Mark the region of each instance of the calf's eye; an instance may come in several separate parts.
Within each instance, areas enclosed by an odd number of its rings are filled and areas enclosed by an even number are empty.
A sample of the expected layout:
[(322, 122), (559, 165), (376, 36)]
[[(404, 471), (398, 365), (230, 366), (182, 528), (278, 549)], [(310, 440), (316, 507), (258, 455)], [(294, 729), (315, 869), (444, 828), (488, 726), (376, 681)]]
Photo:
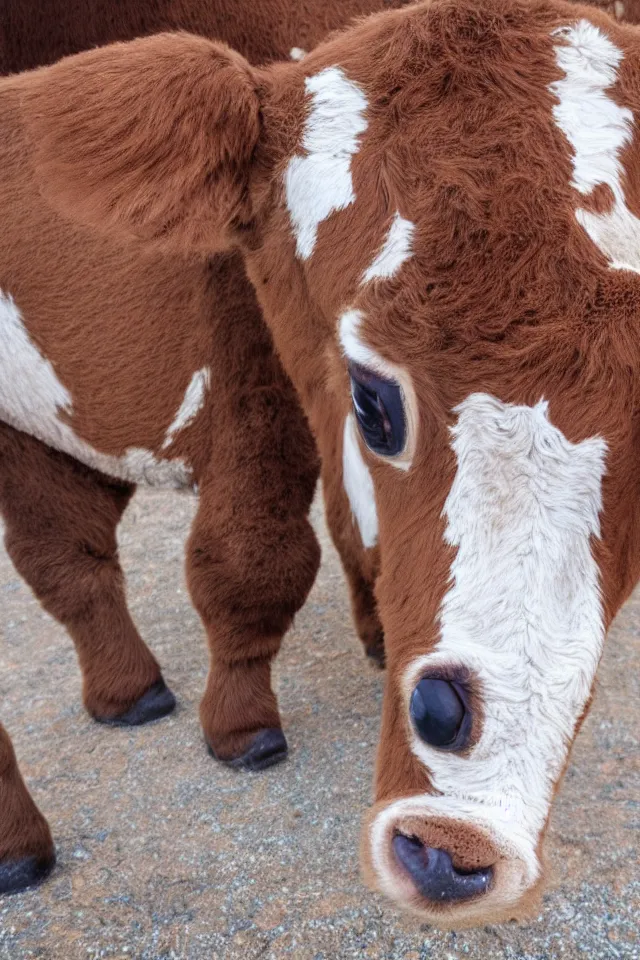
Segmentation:
[(365, 443), (374, 453), (384, 456), (394, 456), (400, 454), (404, 448), (406, 437), (406, 427), (401, 389), (398, 383), (384, 378), (359, 365), (351, 363), (349, 369), (353, 407), (360, 431)]
[(411, 697), (410, 706), (410, 716), (417, 733), (424, 742), (437, 748), (449, 750), (461, 750), (467, 745), (471, 731), (471, 714), (467, 706), (467, 697), (461, 685), (455, 682), (433, 677), (423, 677), (416, 686)]

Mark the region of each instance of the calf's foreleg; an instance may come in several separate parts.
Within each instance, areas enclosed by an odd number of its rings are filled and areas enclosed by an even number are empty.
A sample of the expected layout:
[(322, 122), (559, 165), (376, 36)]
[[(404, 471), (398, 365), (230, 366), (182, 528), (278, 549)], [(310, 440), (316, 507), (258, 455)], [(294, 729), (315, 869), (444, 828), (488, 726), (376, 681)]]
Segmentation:
[(255, 302), (240, 272), (229, 269), (219, 277), (229, 313), (220, 318), (211, 380), (217, 387), (209, 412), (208, 434), (214, 438), (209, 462), (198, 475), (200, 503), (187, 548), (187, 577), (192, 599), (204, 623), (210, 647), (210, 671), (200, 712), (205, 738), (214, 757), (235, 766), (259, 770), (286, 757), (287, 746), (271, 681), (271, 664), (294, 617), (306, 599), (318, 569), (321, 552), (308, 517), (319, 471), (316, 449), (293, 387), (283, 372)]
[(214, 757), (231, 765), (258, 770), (285, 759), (287, 749), (276, 698), (271, 685), (271, 663), (295, 614), (304, 602), (314, 580), (319, 560), (319, 547), (307, 517), (287, 518), (287, 503), (273, 504), (275, 515), (271, 515), (263, 490), (260, 504), (240, 504), (236, 491), (220, 489), (217, 484), (201, 488), (201, 503), (187, 550), (187, 575), (193, 601), (205, 624), (210, 650), (210, 670), (200, 712), (205, 738)]
[(48, 824), (36, 806), (28, 791), (20, 773), (11, 741), (4, 727), (0, 723), (0, 894), (13, 893), (38, 883), (45, 879), (55, 864), (55, 851)]
[(118, 559), (116, 527), (135, 488), (106, 477), (7, 425), (0, 424), (0, 508), (5, 524), (5, 546), (17, 570), (28, 583), (46, 610), (67, 628), (75, 644), (83, 677), (84, 704), (91, 715), (103, 723), (142, 724), (170, 712), (176, 704), (173, 695), (164, 683), (157, 661), (139, 636), (126, 605), (123, 574)]

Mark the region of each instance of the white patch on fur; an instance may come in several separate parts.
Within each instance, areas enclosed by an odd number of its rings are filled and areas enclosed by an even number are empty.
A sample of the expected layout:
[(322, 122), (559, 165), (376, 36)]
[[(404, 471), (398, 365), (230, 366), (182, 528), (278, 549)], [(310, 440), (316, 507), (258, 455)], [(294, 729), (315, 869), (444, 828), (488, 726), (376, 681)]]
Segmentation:
[(623, 53), (602, 31), (584, 18), (573, 25), (555, 30), (554, 35), (561, 41), (555, 48), (557, 64), (565, 72), (565, 78), (550, 84), (550, 90), (560, 101), (553, 109), (554, 118), (573, 148), (573, 186), (584, 195), (588, 195), (600, 184), (608, 184), (613, 194), (613, 207), (609, 213), (600, 214), (581, 209), (576, 210), (576, 218), (594, 243), (608, 258), (612, 268), (640, 272), (640, 221), (627, 207), (622, 184), (623, 169), (620, 160), (621, 151), (631, 142), (634, 135), (633, 111), (618, 104), (606, 93), (615, 83)]
[(347, 359), (372, 371), (387, 379), (399, 383), (402, 391), (403, 403), (407, 432), (407, 442), (405, 451), (396, 457), (380, 458), (402, 471), (408, 471), (411, 466), (416, 443), (418, 419), (417, 412), (417, 403), (411, 377), (405, 369), (388, 361), (364, 342), (359, 333), (363, 318), (362, 311), (352, 309), (344, 312), (340, 318), (339, 329), (340, 342)]
[(378, 522), (374, 486), (370, 471), (362, 456), (357, 427), (353, 414), (349, 414), (345, 421), (343, 441), (343, 481), (353, 515), (358, 525), (362, 542), (365, 548), (372, 548), (378, 541)]
[(393, 277), (400, 269), (404, 262), (410, 258), (412, 241), (415, 231), (415, 225), (410, 221), (402, 217), (399, 212), (396, 212), (389, 229), (387, 236), (381, 249), (371, 264), (363, 274), (362, 283), (366, 283), (376, 279), (387, 279)]
[[(550, 422), (545, 401), (533, 407), (506, 404), (486, 394), (472, 394), (456, 409), (458, 420), (451, 434), (458, 469), (445, 505), (446, 542), (457, 550), (451, 569), (451, 583), (440, 610), (440, 638), (433, 651), (410, 664), (403, 681), (411, 749), (430, 771), (433, 788), (443, 796), (423, 798), (425, 816), (437, 808), (444, 814), (461, 809), (465, 822), (482, 827), (489, 823), (505, 844), (517, 847), (531, 883), (537, 875), (536, 848), (576, 725), (588, 699), (603, 646), (604, 630), (598, 566), (592, 554), (591, 539), (598, 537), (602, 479), (605, 472), (606, 442), (598, 436), (573, 444)], [(440, 751), (422, 742), (409, 724), (408, 698), (424, 671), (446, 665), (469, 668), (479, 678), (484, 715), (481, 738), (466, 757)]]
[(307, 260), (313, 252), (317, 238), (318, 227), (332, 212), (344, 209), (355, 201), (351, 171), (351, 158), (359, 150), (360, 136), (368, 126), (365, 117), (367, 106), (366, 97), (358, 85), (349, 80), (341, 68), (334, 66), (306, 79), (305, 90), (312, 97), (301, 145), (306, 154), (294, 156), (290, 161), (285, 174), (286, 201), (296, 239), (297, 255)]
[(121, 458), (99, 452), (79, 437), (65, 419), (60, 419), (60, 413), (69, 418), (72, 413), (72, 399), (69, 392), (59, 379), (52, 364), (43, 356), (30, 338), (19, 310), (11, 297), (0, 292), (0, 420), (75, 458), (88, 466), (115, 477), (132, 482), (180, 488), (190, 485), (190, 472), (182, 460), (158, 460), (150, 450), (131, 447)]
[(296, 61), (301, 61), (307, 55), (307, 51), (299, 47), (294, 47), (290, 49), (289, 55), (290, 59)]
[(340, 340), (345, 356), (353, 362), (369, 369), (388, 379), (395, 379), (397, 368), (388, 362), (361, 339), (360, 330), (364, 317), (362, 311), (350, 308), (341, 315), (339, 323), (339, 332)]
[(210, 370), (207, 366), (194, 373), (185, 393), (183, 401), (172, 423), (168, 428), (163, 446), (163, 450), (169, 447), (175, 438), (176, 434), (191, 424), (206, 402), (206, 393), (210, 386)]
[[(57, 420), (58, 412), (71, 413), (71, 395), (59, 380), (51, 363), (41, 355), (30, 339), (19, 311), (12, 298), (0, 292), (0, 414), (4, 420), (33, 435), (50, 421)], [(55, 430), (52, 422), (50, 431), (54, 434)]]

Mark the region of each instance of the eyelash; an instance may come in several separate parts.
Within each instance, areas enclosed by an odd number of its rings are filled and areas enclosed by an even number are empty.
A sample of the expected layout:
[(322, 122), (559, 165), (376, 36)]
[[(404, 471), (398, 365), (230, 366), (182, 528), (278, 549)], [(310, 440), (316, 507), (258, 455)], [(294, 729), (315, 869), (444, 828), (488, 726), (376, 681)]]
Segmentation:
[(349, 369), (353, 407), (360, 432), (366, 445), (377, 455), (391, 457), (396, 456), (403, 452), (406, 442), (406, 424), (401, 387), (394, 381), (388, 380), (359, 365), (351, 363)]

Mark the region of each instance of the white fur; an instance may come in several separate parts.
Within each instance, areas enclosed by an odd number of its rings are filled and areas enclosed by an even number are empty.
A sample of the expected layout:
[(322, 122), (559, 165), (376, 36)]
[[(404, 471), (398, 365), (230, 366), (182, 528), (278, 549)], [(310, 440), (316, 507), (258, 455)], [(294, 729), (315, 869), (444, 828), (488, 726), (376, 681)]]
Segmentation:
[(358, 525), (362, 542), (365, 548), (372, 548), (378, 541), (378, 522), (374, 487), (371, 474), (362, 456), (357, 428), (353, 414), (349, 414), (345, 421), (343, 440), (343, 481), (353, 515)]
[(158, 486), (182, 487), (190, 485), (190, 473), (182, 460), (158, 460), (150, 450), (130, 448), (121, 458), (102, 453), (76, 435), (68, 421), (72, 414), (71, 394), (59, 379), (53, 366), (40, 352), (29, 336), (19, 310), (11, 297), (0, 292), (0, 420), (35, 437), (50, 446), (69, 454), (87, 465), (110, 475), (132, 482), (142, 482)]
[(303, 155), (296, 155), (290, 160), (285, 175), (286, 200), (295, 236), (298, 256), (307, 260), (313, 252), (317, 238), (318, 225), (334, 211), (345, 209), (355, 200), (351, 171), (351, 158), (359, 149), (361, 135), (367, 127), (365, 116), (367, 105), (366, 97), (358, 85), (349, 80), (341, 68), (333, 66), (305, 79), (305, 89), (312, 99), (302, 139)]
[(30, 339), (19, 311), (12, 298), (0, 292), (0, 416), (7, 422), (30, 434), (36, 435), (39, 430), (44, 431), (53, 437), (62, 426), (57, 419), (59, 412), (71, 414), (71, 395), (59, 380), (51, 363), (42, 356)]
[(361, 310), (349, 309), (341, 315), (339, 323), (339, 332), (340, 340), (345, 356), (351, 361), (375, 372), (388, 379), (395, 379), (399, 368), (384, 359), (381, 355), (364, 342), (360, 334), (360, 330), (364, 316)]
[(163, 450), (172, 444), (176, 434), (192, 423), (195, 418), (204, 405), (206, 398), (206, 394), (210, 386), (210, 370), (207, 366), (194, 373), (185, 393), (183, 401), (172, 423), (168, 428), (163, 446)]
[[(471, 394), (457, 409), (458, 419), (451, 436), (458, 469), (445, 505), (446, 542), (457, 550), (451, 569), (451, 583), (440, 610), (440, 637), (433, 651), (415, 660), (406, 671), (402, 685), (411, 750), (428, 767), (433, 788), (443, 796), (420, 798), (425, 818), (438, 812), (491, 831), (501, 849), (517, 851), (527, 885), (535, 880), (538, 870), (536, 848), (576, 725), (589, 695), (603, 646), (604, 630), (598, 567), (592, 553), (591, 539), (599, 536), (602, 478), (605, 471), (606, 443), (598, 436), (573, 444), (550, 422), (546, 402), (532, 407), (506, 404), (486, 394)], [(484, 719), (480, 740), (466, 757), (439, 751), (421, 741), (409, 723), (409, 698), (421, 674), (440, 665), (468, 667), (480, 680)]]
[(614, 200), (612, 211), (601, 215), (578, 208), (576, 218), (595, 244), (609, 259), (612, 268), (640, 272), (640, 220), (627, 208), (622, 185), (621, 151), (632, 141), (634, 133), (633, 115), (630, 109), (621, 106), (607, 93), (616, 81), (618, 69), (623, 54), (602, 31), (584, 18), (573, 25), (554, 31), (558, 41), (555, 50), (558, 66), (565, 72), (565, 78), (550, 84), (550, 90), (559, 100), (553, 111), (555, 120), (573, 148), (573, 186), (584, 195), (590, 194), (597, 185), (606, 184), (611, 188)]
[(415, 225), (410, 221), (402, 217), (397, 211), (389, 228), (387, 236), (381, 249), (371, 264), (363, 274), (362, 283), (366, 283), (376, 279), (387, 279), (393, 277), (400, 269), (404, 262), (410, 258), (412, 250), (412, 242), (415, 231)]
[(307, 55), (307, 51), (302, 48), (298, 47), (292, 47), (289, 53), (289, 58), (295, 61), (299, 61), (303, 59)]

